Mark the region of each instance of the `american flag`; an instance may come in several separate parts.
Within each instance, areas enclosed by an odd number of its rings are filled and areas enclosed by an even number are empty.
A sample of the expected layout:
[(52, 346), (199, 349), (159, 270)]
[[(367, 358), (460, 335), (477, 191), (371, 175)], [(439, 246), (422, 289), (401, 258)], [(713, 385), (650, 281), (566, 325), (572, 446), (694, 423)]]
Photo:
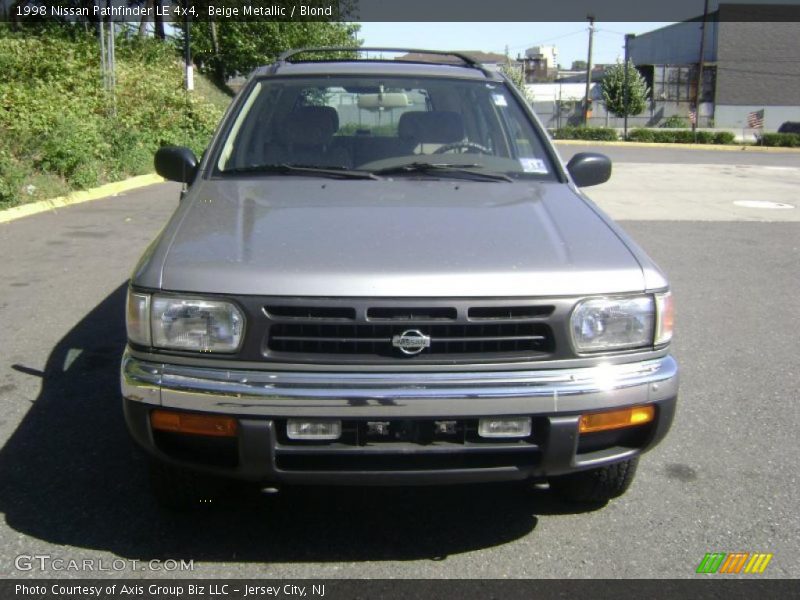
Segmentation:
[(695, 108), (691, 108), (689, 112), (689, 120), (692, 125), (696, 125), (697, 123), (697, 112)]
[(747, 118), (747, 123), (749, 128), (758, 129), (763, 129), (764, 125), (764, 109), (748, 113)]

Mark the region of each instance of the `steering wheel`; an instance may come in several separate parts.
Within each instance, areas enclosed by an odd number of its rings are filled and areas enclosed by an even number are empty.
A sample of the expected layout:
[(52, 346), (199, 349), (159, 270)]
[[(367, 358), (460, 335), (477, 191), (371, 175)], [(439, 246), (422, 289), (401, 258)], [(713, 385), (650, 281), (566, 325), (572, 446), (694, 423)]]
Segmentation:
[(441, 154), (452, 151), (461, 149), (469, 151), (476, 151), (483, 154), (492, 154), (491, 150), (477, 143), (469, 141), (460, 141), (458, 142), (446, 144), (440, 147), (433, 152), (433, 154)]

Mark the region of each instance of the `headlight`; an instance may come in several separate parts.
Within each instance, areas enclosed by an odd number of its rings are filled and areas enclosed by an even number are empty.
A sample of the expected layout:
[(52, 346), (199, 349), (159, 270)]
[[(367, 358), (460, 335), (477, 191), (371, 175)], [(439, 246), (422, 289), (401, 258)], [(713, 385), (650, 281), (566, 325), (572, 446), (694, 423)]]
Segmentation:
[(126, 316), (128, 339), (135, 344), (169, 349), (190, 350), (205, 352), (234, 352), (240, 348), (244, 327), (244, 316), (235, 304), (226, 301), (156, 295), (129, 291)]
[(191, 350), (206, 352), (235, 352), (240, 346), (244, 325), (244, 317), (238, 308), (230, 302), (223, 301), (153, 295), (151, 302), (151, 321), (152, 345), (161, 348)]
[(573, 311), (571, 318), (571, 330), (573, 342), (577, 352), (588, 352), (616, 350), (653, 345), (656, 319), (655, 303), (653, 295), (628, 298), (594, 298), (580, 301)]

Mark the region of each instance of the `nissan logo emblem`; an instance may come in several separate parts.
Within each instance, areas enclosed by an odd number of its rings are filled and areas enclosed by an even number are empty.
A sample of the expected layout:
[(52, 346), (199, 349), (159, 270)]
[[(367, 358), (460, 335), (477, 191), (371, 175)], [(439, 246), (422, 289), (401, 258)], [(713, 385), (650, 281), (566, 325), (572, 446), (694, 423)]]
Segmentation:
[(394, 335), (392, 339), (392, 345), (397, 348), (406, 355), (415, 355), (420, 353), (426, 348), (430, 347), (431, 342), (431, 338), (418, 330), (407, 330), (398, 335)]

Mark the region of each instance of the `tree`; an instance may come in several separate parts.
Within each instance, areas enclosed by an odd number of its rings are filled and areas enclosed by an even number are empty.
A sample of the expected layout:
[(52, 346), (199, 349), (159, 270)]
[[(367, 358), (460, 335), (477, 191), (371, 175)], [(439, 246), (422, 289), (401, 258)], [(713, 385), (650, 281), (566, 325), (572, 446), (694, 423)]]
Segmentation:
[(571, 66), (571, 70), (576, 71), (585, 71), (587, 68), (587, 62), (583, 60), (576, 60), (574, 61), (573, 61)]
[(529, 103), (533, 100), (526, 86), (525, 76), (521, 68), (515, 66), (509, 61), (499, 67), (502, 73), (504, 73), (518, 89)]
[(645, 80), (630, 60), (627, 65), (628, 76), (627, 87), (628, 91), (627, 108), (625, 104), (625, 74), (626, 68), (619, 62), (607, 69), (602, 82), (602, 95), (608, 111), (619, 117), (635, 115), (639, 114), (645, 110), (647, 98), (649, 91)]
[[(209, 74), (221, 84), (231, 76), (246, 75), (257, 66), (270, 63), (282, 52), (291, 48), (319, 46), (338, 46), (355, 47), (359, 44), (355, 36), (360, 26), (352, 24), (336, 22), (286, 21), (235, 21), (221, 20), (215, 23), (207, 22), (194, 22), (191, 29), (191, 42), (193, 58), (202, 71)], [(183, 35), (179, 35), (178, 45), (183, 46)]]

